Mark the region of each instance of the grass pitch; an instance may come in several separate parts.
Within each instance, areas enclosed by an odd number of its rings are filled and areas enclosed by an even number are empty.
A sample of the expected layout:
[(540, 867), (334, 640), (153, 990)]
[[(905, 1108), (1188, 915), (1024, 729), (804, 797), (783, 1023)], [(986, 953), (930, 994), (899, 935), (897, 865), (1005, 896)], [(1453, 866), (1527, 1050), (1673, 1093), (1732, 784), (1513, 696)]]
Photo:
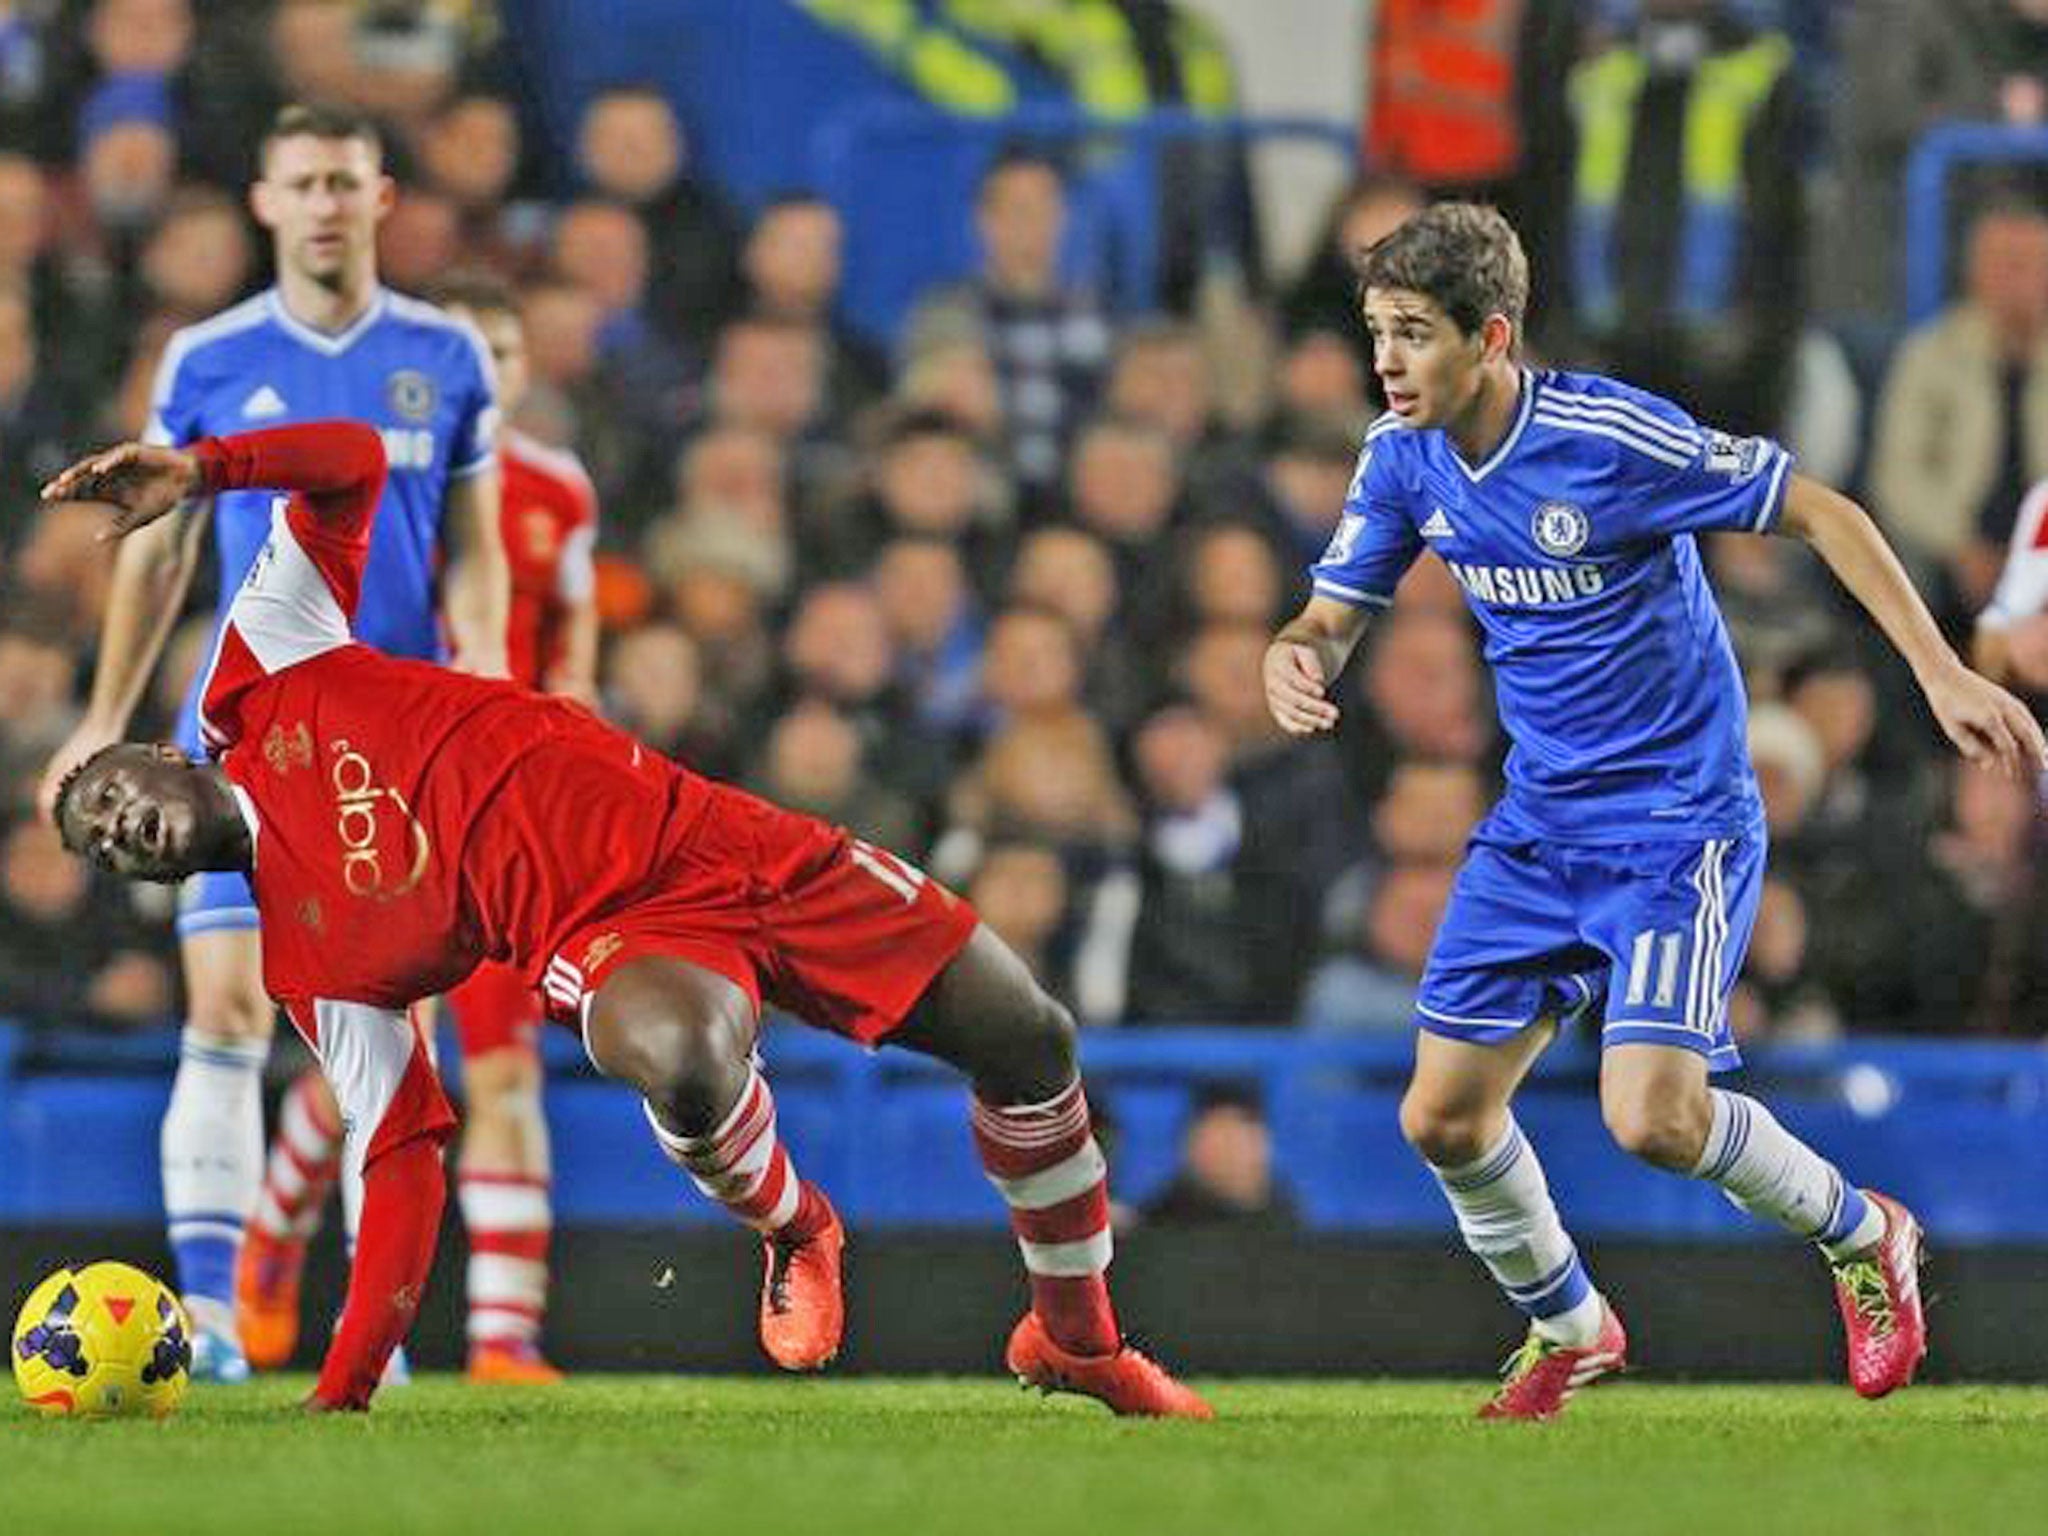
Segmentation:
[(1029, 1396), (999, 1381), (585, 1377), (554, 1389), (479, 1389), (433, 1377), (385, 1394), (369, 1417), (302, 1419), (291, 1408), (310, 1382), (287, 1376), (242, 1389), (200, 1389), (165, 1423), (46, 1421), (0, 1407), (0, 1532), (385, 1536), (389, 1533), (663, 1533), (668, 1536), (1029, 1532), (1300, 1536), (1304, 1532), (1439, 1533), (1692, 1533), (1958, 1532), (1986, 1536), (2048, 1528), (2048, 1389), (1925, 1387), (1867, 1406), (1840, 1387), (1681, 1386), (1626, 1381), (1588, 1394), (1552, 1426), (1482, 1425), (1471, 1419), (1482, 1383), (1225, 1381), (1204, 1384), (1221, 1417), (1214, 1425), (1119, 1422), (1083, 1400)]

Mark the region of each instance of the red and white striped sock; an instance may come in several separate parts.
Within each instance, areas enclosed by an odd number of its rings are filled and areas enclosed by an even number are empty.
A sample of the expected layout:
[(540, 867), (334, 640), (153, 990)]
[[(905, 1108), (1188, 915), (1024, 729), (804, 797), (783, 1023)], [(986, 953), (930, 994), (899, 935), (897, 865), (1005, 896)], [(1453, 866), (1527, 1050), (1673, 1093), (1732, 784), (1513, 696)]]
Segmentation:
[(1033, 1308), (1056, 1345), (1078, 1354), (1111, 1354), (1120, 1346), (1120, 1335), (1105, 1276), (1113, 1255), (1105, 1162), (1093, 1138), (1087, 1103), (1078, 1078), (1058, 1095), (1039, 1104), (994, 1105), (976, 1096), (972, 1113), (973, 1134), (984, 1168), (1007, 1204), (1030, 1282)]
[(552, 1218), (549, 1184), (545, 1178), (514, 1174), (464, 1172), (458, 1174), (459, 1203), (469, 1238), (467, 1337), (472, 1347), (485, 1344), (501, 1347), (538, 1346), (549, 1288), (547, 1258)]
[(282, 1101), (279, 1125), (270, 1150), (261, 1187), (250, 1222), (251, 1228), (280, 1242), (305, 1243), (318, 1228), (324, 1208), (339, 1173), (342, 1127), (331, 1098), (317, 1073), (308, 1071), (293, 1082)]
[(677, 1136), (660, 1124), (651, 1106), (642, 1105), (657, 1141), (670, 1160), (686, 1171), (698, 1189), (762, 1235), (777, 1234), (800, 1240), (819, 1230), (829, 1217), (829, 1207), (813, 1188), (802, 1181), (778, 1137), (773, 1094), (757, 1066), (750, 1066), (748, 1079), (734, 1108), (709, 1135), (694, 1138)]

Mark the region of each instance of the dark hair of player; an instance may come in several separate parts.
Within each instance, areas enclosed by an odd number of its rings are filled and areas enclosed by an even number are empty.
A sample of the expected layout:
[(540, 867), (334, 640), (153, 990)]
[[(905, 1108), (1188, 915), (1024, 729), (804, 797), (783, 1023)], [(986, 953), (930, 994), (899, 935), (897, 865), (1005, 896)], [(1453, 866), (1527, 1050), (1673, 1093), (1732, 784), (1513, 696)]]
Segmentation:
[(360, 141), (369, 146), (375, 156), (381, 160), (383, 149), (382, 137), (371, 119), (347, 109), (320, 104), (292, 103), (280, 109), (264, 134), (259, 147), (259, 163), (266, 161), (273, 145), (287, 138), (308, 137), (331, 141)]
[(1468, 336), (1477, 332), (1490, 314), (1504, 315), (1520, 337), (1530, 286), (1528, 262), (1517, 233), (1503, 215), (1488, 205), (1447, 201), (1429, 206), (1368, 248), (1359, 261), (1358, 297), (1362, 301), (1368, 288), (1399, 289), (1426, 295)]
[(518, 304), (510, 287), (491, 273), (473, 271), (454, 271), (432, 287), (427, 296), (435, 304), (445, 308), (458, 307), (477, 315), (518, 316)]

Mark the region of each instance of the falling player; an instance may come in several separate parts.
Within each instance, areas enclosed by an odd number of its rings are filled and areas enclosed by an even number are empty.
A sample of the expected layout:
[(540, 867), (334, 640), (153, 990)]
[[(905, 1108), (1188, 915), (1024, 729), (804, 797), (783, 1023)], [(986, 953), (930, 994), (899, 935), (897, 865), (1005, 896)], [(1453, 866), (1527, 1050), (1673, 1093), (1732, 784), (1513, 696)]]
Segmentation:
[(115, 501), (123, 534), (167, 515), (188, 495), (231, 488), (282, 487), (270, 538), (236, 597), (203, 693), (202, 726), (218, 766), (138, 743), (106, 747), (60, 787), (56, 816), (68, 844), (117, 874), (168, 881), (201, 869), (245, 870), (265, 917), (265, 981), (320, 1056), (351, 1128), (345, 1155), (363, 1163), (365, 1205), (349, 1296), (309, 1406), (363, 1408), (418, 1305), (443, 1201), (439, 1149), (453, 1121), (409, 1009), (488, 959), (516, 963), (605, 1071), (639, 1088), (656, 1142), (706, 1192), (764, 1235), (761, 1341), (785, 1369), (818, 1369), (836, 1355), (843, 1323), (840, 1223), (822, 1192), (799, 1178), (776, 1134), (773, 1096), (752, 1055), (764, 1000), (866, 1044), (893, 1043), (953, 1062), (972, 1078), (974, 1140), (1012, 1215), (1033, 1298), (1006, 1347), (1007, 1366), (1029, 1384), (1090, 1394), (1122, 1413), (1208, 1417), (1204, 1402), (1120, 1337), (1105, 1278), (1112, 1251), (1105, 1176), (1076, 1069), (1074, 1023), (964, 902), (888, 852), (675, 766), (570, 702), (372, 652), (349, 635), (383, 468), (377, 435), (346, 422), (204, 440), (191, 452), (131, 443), (73, 467), (45, 495)]
[[(432, 307), (383, 289), (376, 279), (375, 233), (394, 196), (376, 131), (367, 121), (332, 109), (291, 106), (281, 111), (264, 138), (250, 205), (273, 239), (276, 286), (172, 337), (159, 371), (148, 436), (166, 444), (256, 426), (343, 416), (382, 427), (392, 452), (386, 513), (378, 519), (359, 621), (365, 641), (397, 656), (442, 656), (444, 623), (462, 669), (502, 676), (507, 585), (501, 544), (490, 367), (476, 334)], [(248, 1376), (233, 1314), (237, 1262), (264, 1168), (260, 1080), (275, 1018), (263, 988), (257, 913), (241, 874), (222, 870), (194, 880), (180, 894), (177, 925), (188, 1003), (178, 1070), (161, 1130), (162, 1177), (169, 1238), (195, 1331), (194, 1377), (230, 1382)], [(47, 811), (66, 772), (126, 730), (198, 563), (199, 522), (188, 519), (125, 545), (116, 563), (87, 713), (45, 771), (40, 796)], [(223, 609), (268, 534), (268, 496), (223, 495), (212, 509)], [(179, 744), (197, 752), (196, 690), (180, 718)]]
[[(548, 1139), (537, 1038), (541, 1015), (539, 995), (512, 967), (485, 963), (447, 999), (461, 1045), (464, 1110), (456, 1190), (468, 1239), (468, 1375), (474, 1381), (537, 1384), (560, 1379), (539, 1348), (548, 1287), (548, 1248), (552, 1222)], [(592, 552), (597, 529), (595, 490), (576, 459), (507, 426), (499, 442), (503, 541), (513, 580), (507, 656), (514, 681), (591, 702), (596, 696), (597, 619)], [(323, 1075), (311, 1069), (288, 1092), (244, 1246), (235, 1289), (240, 1333), (254, 1367), (281, 1367), (293, 1353), (299, 1329), (299, 1291), (306, 1250), (339, 1169), (341, 1119)], [(523, 328), (510, 292), (487, 276), (443, 283), (431, 296), (444, 310), (475, 327), (491, 351), (501, 412), (516, 413), (528, 379)]]
[(1419, 989), (1417, 1063), (1400, 1111), (1403, 1131), (1440, 1180), (1466, 1241), (1531, 1325), (1485, 1417), (1548, 1418), (1579, 1388), (1625, 1365), (1626, 1334), (1559, 1221), (1540, 1164), (1509, 1108), (1518, 1083), (1560, 1023), (1589, 1014), (1602, 1018), (1602, 1115), (1619, 1146), (1656, 1166), (1716, 1183), (1736, 1205), (1817, 1244), (1832, 1266), (1854, 1388), (1873, 1398), (1908, 1383), (1925, 1348), (1917, 1222), (1897, 1201), (1855, 1187), (1751, 1098), (1710, 1086), (1709, 1074), (1738, 1063), (1725, 1006), (1756, 916), (1766, 837), (1746, 747), (1743, 683), (1694, 543), (1700, 531), (1780, 532), (1808, 542), (1908, 660), (1938, 722), (1964, 756), (2021, 774), (2042, 766), (2044, 737), (2023, 706), (1957, 660), (1869, 519), (1854, 503), (1793, 471), (1780, 446), (1703, 429), (1670, 403), (1599, 376), (1524, 369), (1516, 364), (1529, 271), (1515, 231), (1492, 208), (1444, 203), (1416, 216), (1365, 253), (1359, 291), (1389, 412), (1370, 428), (1337, 533), (1312, 573), (1312, 597), (1269, 647), (1263, 672), (1270, 711), (1291, 735), (1315, 736), (1338, 722), (1326, 690), (1408, 566), (1428, 547), (1446, 560), (1483, 632), (1511, 750), (1505, 795), (1471, 841)]

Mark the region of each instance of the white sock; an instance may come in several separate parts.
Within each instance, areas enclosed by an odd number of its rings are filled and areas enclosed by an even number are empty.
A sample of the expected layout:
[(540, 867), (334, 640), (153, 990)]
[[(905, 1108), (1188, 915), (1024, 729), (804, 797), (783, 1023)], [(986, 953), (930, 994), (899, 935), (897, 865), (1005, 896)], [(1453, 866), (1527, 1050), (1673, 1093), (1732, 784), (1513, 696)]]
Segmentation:
[(1713, 1119), (1702, 1155), (1692, 1175), (1717, 1184), (1732, 1203), (1751, 1214), (1774, 1222), (1803, 1239), (1817, 1243), (1831, 1259), (1843, 1258), (1867, 1248), (1883, 1235), (1884, 1213), (1844, 1178), (1836, 1167), (1786, 1130), (1760, 1101), (1719, 1089), (1712, 1089)]
[(260, 1079), (269, 1041), (215, 1037), (187, 1027), (182, 1034), (180, 1062), (160, 1132), (161, 1175), (169, 1238), (177, 1262), (180, 1285), (200, 1327), (232, 1334), (234, 1272), (247, 1220), (257, 1198), (264, 1162)]
[(1583, 1347), (1597, 1340), (1604, 1306), (1557, 1214), (1541, 1165), (1533, 1149), (1510, 1116), (1505, 1132), (1495, 1145), (1474, 1162), (1454, 1167), (1432, 1167), (1451, 1205), (1467, 1245), (1543, 1337), (1569, 1347)]

